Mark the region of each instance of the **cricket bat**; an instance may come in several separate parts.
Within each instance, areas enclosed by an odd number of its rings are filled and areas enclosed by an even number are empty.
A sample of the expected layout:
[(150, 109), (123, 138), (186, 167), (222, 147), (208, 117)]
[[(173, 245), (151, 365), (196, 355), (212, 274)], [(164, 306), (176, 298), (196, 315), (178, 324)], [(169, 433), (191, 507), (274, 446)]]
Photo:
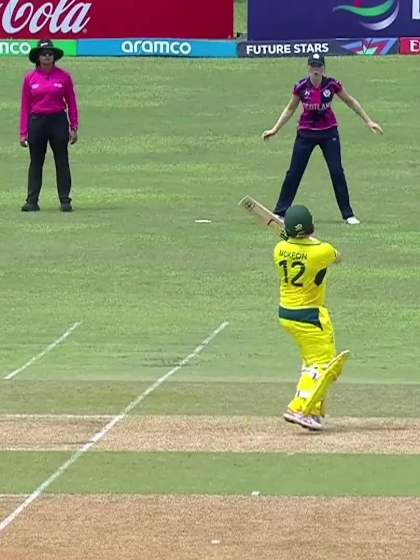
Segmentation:
[(260, 203), (248, 195), (243, 198), (239, 201), (239, 206), (256, 218), (262, 224), (270, 229), (274, 232), (279, 235), (284, 232), (284, 223), (283, 219), (273, 213)]

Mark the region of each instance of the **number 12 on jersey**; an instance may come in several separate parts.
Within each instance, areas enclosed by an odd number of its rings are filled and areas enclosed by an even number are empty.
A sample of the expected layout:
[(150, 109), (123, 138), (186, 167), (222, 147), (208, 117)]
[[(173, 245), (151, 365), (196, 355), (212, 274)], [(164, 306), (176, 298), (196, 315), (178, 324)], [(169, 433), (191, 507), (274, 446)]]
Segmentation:
[(305, 272), (305, 266), (303, 262), (299, 261), (294, 261), (290, 264), (288, 260), (284, 259), (278, 263), (278, 266), (283, 269), (283, 280), (287, 285), (290, 282), (291, 285), (297, 287), (303, 287), (303, 283), (299, 282), (299, 280)]

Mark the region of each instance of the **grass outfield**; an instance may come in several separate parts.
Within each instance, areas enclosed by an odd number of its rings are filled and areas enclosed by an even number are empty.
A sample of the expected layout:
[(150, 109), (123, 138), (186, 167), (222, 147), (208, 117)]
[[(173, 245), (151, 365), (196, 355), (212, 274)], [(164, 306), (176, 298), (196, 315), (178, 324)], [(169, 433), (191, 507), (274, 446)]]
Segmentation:
[[(259, 140), (262, 130), (272, 125), (289, 97), (292, 85), (306, 72), (304, 59), (208, 61), (149, 59), (79, 59), (62, 61), (76, 79), (81, 115), (80, 142), (72, 148), (73, 214), (59, 213), (51, 154), (47, 159), (39, 214), (20, 213), (25, 194), (28, 155), (17, 143), (19, 85), (28, 65), (22, 60), (0, 59), (0, 71), (6, 87), (0, 105), (1, 130), (0, 225), (4, 242), (1, 257), (0, 433), (7, 428), (7, 414), (116, 415), (143, 393), (130, 415), (242, 416), (251, 418), (280, 415), (294, 389), (300, 362), (296, 351), (277, 325), (277, 279), (271, 259), (276, 239), (236, 206), (246, 193), (273, 207), (289, 160), (295, 129), (293, 121), (268, 145)], [(418, 126), (416, 120), (416, 61), (414, 57), (330, 57), (327, 67), (384, 127), (385, 136), (375, 137), (342, 103), (336, 101), (345, 167), (354, 208), (363, 223), (353, 229), (342, 223), (321, 153), (315, 151), (296, 200), (313, 209), (319, 237), (332, 242), (344, 255), (343, 264), (329, 271), (328, 305), (335, 325), (338, 349), (350, 348), (352, 356), (331, 398), (330, 411), (335, 417), (420, 419), (419, 346), (420, 250), (418, 239)], [(86, 452), (45, 490), (53, 494), (249, 494), (253, 489), (280, 496), (419, 496), (419, 455), (377, 454), (267, 453), (263, 448), (254, 453)], [(37, 418), (32, 416), (21, 439), (9, 447), (0, 443), (0, 494), (30, 494), (73, 454), (54, 449), (54, 438), (28, 442)], [(34, 528), (19, 532), (24, 523), (37, 518), (36, 508), (4, 532), (24, 547), (23, 534), (38, 534)], [(2, 521), (15, 507), (0, 501), (0, 557), (2, 552)], [(91, 439), (65, 439), (76, 451)], [(145, 394), (155, 381), (171, 373), (150, 395)], [(385, 428), (362, 427), (365, 437)], [(230, 324), (210, 340), (205, 341), (224, 322)], [(59, 339), (77, 323), (77, 327), (60, 344)], [(406, 437), (403, 427), (389, 437)], [(47, 441), (52, 451), (43, 451)]]
[[(238, 200), (247, 192), (272, 207), (288, 164), (294, 133), (293, 122), (268, 145), (259, 140), (261, 131), (272, 124), (289, 95), (291, 84), (303, 74), (305, 66), (301, 60), (261, 61), (135, 60), (66, 60), (78, 87), (81, 117), (80, 143), (72, 149), (74, 214), (67, 216), (58, 212), (51, 158), (47, 160), (40, 214), (27, 215), (18, 210), (25, 197), (27, 153), (17, 145), (18, 91), (26, 63), (2, 60), (0, 70), (9, 87), (1, 107), (2, 128), (1, 225), (8, 249), (2, 253), (1, 270), (2, 323), (0, 357), (4, 375), (25, 363), (76, 322), (82, 322), (64, 344), (17, 376), (16, 380), (148, 381), (164, 373), (225, 319), (231, 324), (206, 352), (177, 375), (174, 381), (203, 382), (247, 381), (294, 382), (299, 357), (276, 325), (277, 281), (270, 256), (276, 240), (237, 207)], [(336, 111), (340, 120), (344, 162), (355, 210), (362, 221), (361, 227), (349, 229), (341, 222), (321, 153), (315, 152), (296, 200), (312, 208), (320, 237), (334, 243), (344, 253), (344, 263), (330, 272), (328, 302), (335, 324), (338, 347), (353, 351), (343, 383), (416, 383), (419, 352), (416, 333), (420, 322), (417, 306), (419, 261), (417, 203), (418, 155), (412, 75), (416, 62), (413, 58), (349, 58), (331, 58), (330, 69), (386, 129), (383, 138), (372, 135), (352, 113), (337, 101)], [(110, 72), (119, 84), (117, 92), (110, 97), (107, 81)], [(212, 223), (196, 223), (195, 219), (209, 219)]]

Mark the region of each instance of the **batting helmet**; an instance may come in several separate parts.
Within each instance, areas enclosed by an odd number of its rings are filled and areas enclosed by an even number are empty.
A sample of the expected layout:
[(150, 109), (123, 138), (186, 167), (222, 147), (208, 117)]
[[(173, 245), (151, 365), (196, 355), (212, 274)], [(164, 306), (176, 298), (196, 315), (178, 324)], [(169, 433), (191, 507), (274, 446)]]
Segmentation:
[(304, 205), (296, 205), (291, 207), (286, 211), (284, 219), (285, 229), (288, 236), (295, 237), (312, 234), (314, 230), (313, 217), (309, 210)]

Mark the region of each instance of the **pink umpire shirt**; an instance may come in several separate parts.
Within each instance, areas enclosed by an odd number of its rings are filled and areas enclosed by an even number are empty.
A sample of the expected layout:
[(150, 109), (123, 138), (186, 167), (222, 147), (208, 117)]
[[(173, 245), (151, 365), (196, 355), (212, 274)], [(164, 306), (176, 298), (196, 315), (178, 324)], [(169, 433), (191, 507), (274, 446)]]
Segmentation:
[(73, 82), (70, 73), (54, 66), (51, 71), (47, 73), (38, 68), (30, 72), (25, 76), (22, 87), (20, 125), (20, 137), (26, 137), (28, 133), (28, 129), (29, 119), (31, 114), (44, 115), (51, 115), (67, 110), (71, 129), (77, 130), (78, 126), (78, 111)]

